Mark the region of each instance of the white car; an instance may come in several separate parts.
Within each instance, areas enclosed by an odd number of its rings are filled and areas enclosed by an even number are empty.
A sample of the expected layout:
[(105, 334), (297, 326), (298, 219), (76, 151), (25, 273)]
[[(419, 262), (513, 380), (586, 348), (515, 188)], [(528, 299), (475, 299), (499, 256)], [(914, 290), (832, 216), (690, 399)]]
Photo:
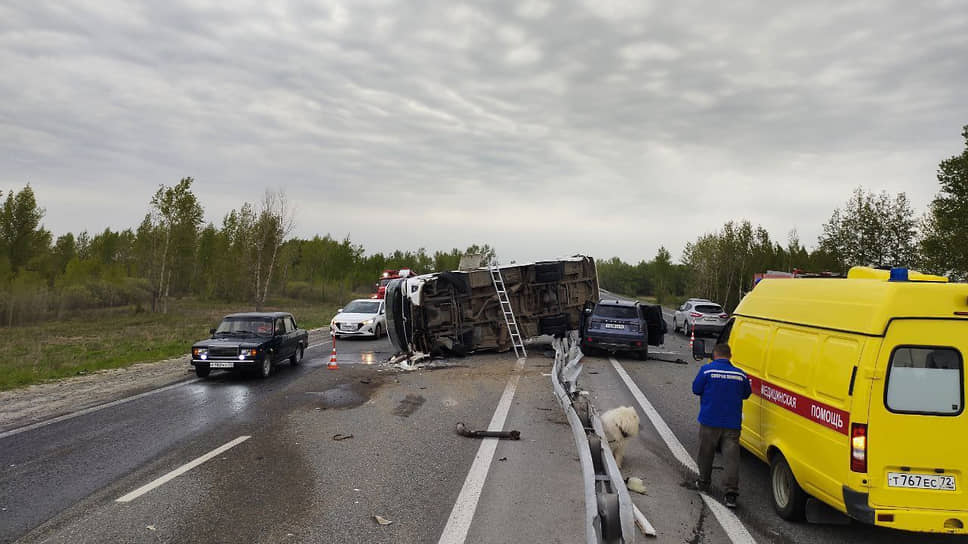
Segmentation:
[(352, 301), (343, 308), (339, 310), (337, 314), (331, 321), (330, 327), (331, 333), (338, 338), (346, 336), (367, 336), (375, 338), (382, 336), (386, 333), (385, 308), (385, 300), (369, 299), (357, 299)]
[(705, 334), (718, 335), (726, 325), (729, 316), (721, 306), (706, 299), (690, 299), (678, 308), (673, 317), (673, 330), (682, 332), (685, 336), (689, 336), (694, 330), (696, 335)]

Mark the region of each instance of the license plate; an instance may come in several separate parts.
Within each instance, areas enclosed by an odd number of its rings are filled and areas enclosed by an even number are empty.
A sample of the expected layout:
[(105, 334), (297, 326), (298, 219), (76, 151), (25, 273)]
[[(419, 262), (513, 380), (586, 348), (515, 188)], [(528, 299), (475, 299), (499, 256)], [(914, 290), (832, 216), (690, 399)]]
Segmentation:
[(608, 323), (604, 324), (605, 328), (616, 329), (625, 329), (625, 325), (623, 324), (619, 324)]
[(354, 324), (342, 324), (342, 330), (349, 331), (356, 331), (358, 327)]
[(210, 368), (234, 368), (235, 363), (231, 362), (210, 362), (209, 364)]
[(887, 480), (889, 487), (953, 491), (957, 490), (954, 476), (934, 474), (906, 473), (889, 472)]
[(705, 320), (703, 321), (712, 322), (717, 322), (719, 319), (715, 317), (707, 317), (703, 319)]

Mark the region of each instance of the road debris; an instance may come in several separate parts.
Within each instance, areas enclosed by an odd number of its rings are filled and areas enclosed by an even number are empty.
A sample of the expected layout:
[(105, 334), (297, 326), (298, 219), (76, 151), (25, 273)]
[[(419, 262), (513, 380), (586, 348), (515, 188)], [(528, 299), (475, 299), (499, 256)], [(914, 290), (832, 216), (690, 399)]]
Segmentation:
[(150, 531), (156, 531), (156, 527), (153, 525), (147, 525), (146, 528)]
[(348, 439), (353, 438), (354, 435), (350, 434), (346, 434), (338, 433), (333, 435), (332, 440), (336, 441), (340, 441)]
[(503, 458), (499, 458), (498, 460), (504, 462), (502, 461), (507, 461), (508, 458), (506, 457), (501, 457)]
[(635, 519), (635, 523), (645, 535), (653, 537), (657, 536), (656, 531), (638, 508), (638, 507), (633, 504), (633, 514)]
[(678, 364), (688, 364), (688, 362), (680, 357), (674, 352), (651, 352), (651, 350), (648, 354), (648, 359), (653, 360)]
[(520, 432), (516, 430), (506, 431), (474, 431), (468, 430), (464, 423), (458, 422), (456, 427), (456, 431), (458, 435), (474, 438), (494, 438), (516, 440), (520, 440)]
[(641, 494), (646, 494), (646, 489), (643, 482), (640, 478), (634, 477), (629, 477), (626, 482), (628, 490)]
[(374, 518), (377, 523), (382, 526), (385, 526), (393, 523), (393, 521), (382, 517), (383, 516), (375, 515), (374, 514)]

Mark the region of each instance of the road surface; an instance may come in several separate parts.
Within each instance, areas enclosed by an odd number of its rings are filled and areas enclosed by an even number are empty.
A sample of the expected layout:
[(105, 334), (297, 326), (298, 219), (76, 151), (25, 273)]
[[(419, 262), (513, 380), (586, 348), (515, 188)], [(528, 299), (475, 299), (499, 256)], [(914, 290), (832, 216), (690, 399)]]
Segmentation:
[[(533, 346), (523, 366), (507, 353), (440, 361), (427, 370), (403, 371), (375, 364), (391, 355), (388, 341), (355, 339), (339, 342), (339, 370), (328, 370), (329, 344), (313, 346), (301, 366), (281, 365), (267, 381), (215, 372), (208, 380), (190, 382), (26, 431), (0, 437), (0, 542), (389, 542), (584, 542), (583, 495), (575, 442), (550, 388), (551, 359), (541, 346)], [(632, 497), (659, 532), (656, 542), (723, 543), (736, 536), (700, 497), (682, 485), (692, 478), (641, 409), (642, 433), (628, 446), (624, 474), (643, 478), (648, 493)], [(622, 367), (689, 453), (696, 451), (696, 402), (688, 387), (699, 365), (688, 357), (688, 339), (669, 334), (663, 352), (690, 361), (686, 364), (588, 356), (581, 381), (601, 411), (619, 405), (639, 406), (617, 369)], [(962, 540), (902, 533), (855, 524), (844, 526), (786, 524), (772, 513), (766, 484), (768, 467), (746, 454), (741, 468), (742, 492), (737, 522), (759, 542), (835, 543), (844, 542), (966, 542)], [(490, 424), (521, 431), (521, 441), (484, 442), (458, 436), (453, 429), (458, 420), (481, 430)], [(393, 523), (381, 525), (375, 515)]]

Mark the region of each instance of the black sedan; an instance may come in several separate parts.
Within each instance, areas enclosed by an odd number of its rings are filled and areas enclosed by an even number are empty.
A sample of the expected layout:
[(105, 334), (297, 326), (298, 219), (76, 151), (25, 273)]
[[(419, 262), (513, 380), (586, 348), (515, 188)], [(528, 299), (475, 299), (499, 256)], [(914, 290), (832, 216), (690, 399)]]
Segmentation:
[(211, 330), (211, 338), (194, 343), (191, 352), (191, 362), (198, 377), (207, 377), (212, 369), (240, 370), (255, 373), (264, 379), (270, 375), (274, 365), (288, 359), (293, 366), (300, 362), (308, 345), (308, 331), (298, 328), (292, 314), (282, 312), (240, 313), (225, 316), (217, 328)]

